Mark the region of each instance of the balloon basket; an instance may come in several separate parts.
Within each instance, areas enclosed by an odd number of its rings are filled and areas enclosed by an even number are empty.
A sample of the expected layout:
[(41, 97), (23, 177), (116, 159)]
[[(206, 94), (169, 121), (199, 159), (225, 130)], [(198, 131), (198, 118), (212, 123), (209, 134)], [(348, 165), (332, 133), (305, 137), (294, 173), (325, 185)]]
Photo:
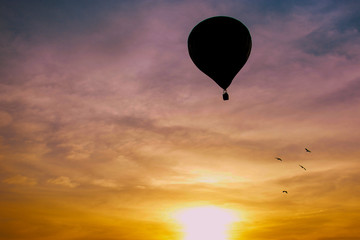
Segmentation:
[(223, 99), (224, 101), (229, 100), (229, 96), (226, 90), (224, 90), (223, 95)]

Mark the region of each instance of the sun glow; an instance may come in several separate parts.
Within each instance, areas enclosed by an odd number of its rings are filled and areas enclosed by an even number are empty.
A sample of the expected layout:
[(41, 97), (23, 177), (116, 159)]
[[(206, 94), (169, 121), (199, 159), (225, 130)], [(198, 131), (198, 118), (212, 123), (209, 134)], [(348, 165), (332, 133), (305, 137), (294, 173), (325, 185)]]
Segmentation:
[(231, 210), (213, 206), (204, 206), (198, 207), (188, 208), (180, 211), (175, 214), (175, 218), (180, 222), (183, 227), (184, 236), (183, 240), (200, 240), (204, 239), (209, 240), (229, 240), (230, 238), (229, 229), (231, 224), (239, 220), (235, 213)]

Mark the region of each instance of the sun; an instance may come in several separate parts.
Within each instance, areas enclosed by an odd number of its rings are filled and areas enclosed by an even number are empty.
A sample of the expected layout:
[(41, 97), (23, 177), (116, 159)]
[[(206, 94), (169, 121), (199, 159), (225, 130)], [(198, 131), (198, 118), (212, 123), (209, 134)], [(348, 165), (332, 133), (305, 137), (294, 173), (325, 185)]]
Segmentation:
[(175, 219), (180, 222), (183, 228), (184, 237), (183, 240), (197, 240), (201, 239), (212, 240), (229, 240), (230, 238), (229, 233), (230, 225), (235, 222), (240, 220), (232, 210), (226, 209), (214, 206), (202, 206), (200, 207), (187, 208), (179, 211), (175, 214)]

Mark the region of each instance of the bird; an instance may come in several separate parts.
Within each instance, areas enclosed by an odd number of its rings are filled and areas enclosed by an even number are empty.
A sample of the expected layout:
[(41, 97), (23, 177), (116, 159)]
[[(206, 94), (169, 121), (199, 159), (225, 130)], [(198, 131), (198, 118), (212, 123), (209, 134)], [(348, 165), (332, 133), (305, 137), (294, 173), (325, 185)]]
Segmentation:
[(306, 152), (310, 152), (309, 153), (311, 152), (309, 149), (305, 148)]
[(274, 158), (280, 161), (282, 161), (282, 159), (278, 157)]
[(288, 192), (284, 190), (284, 191), (281, 192), (288, 194)]
[(303, 166), (301, 165), (300, 165), (299, 166), (305, 170), (307, 169)]

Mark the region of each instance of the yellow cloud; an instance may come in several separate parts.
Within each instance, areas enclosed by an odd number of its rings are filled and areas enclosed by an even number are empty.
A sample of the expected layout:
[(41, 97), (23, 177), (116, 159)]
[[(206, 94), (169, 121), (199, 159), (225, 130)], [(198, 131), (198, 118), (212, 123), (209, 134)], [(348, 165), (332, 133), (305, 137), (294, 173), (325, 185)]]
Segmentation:
[(73, 188), (79, 185), (80, 184), (74, 183), (69, 177), (63, 176), (59, 176), (61, 177), (50, 179), (46, 182), (53, 184), (60, 185), (68, 187)]
[(114, 188), (118, 186), (113, 180), (105, 179), (96, 179), (92, 181), (93, 184), (99, 186), (103, 187)]

